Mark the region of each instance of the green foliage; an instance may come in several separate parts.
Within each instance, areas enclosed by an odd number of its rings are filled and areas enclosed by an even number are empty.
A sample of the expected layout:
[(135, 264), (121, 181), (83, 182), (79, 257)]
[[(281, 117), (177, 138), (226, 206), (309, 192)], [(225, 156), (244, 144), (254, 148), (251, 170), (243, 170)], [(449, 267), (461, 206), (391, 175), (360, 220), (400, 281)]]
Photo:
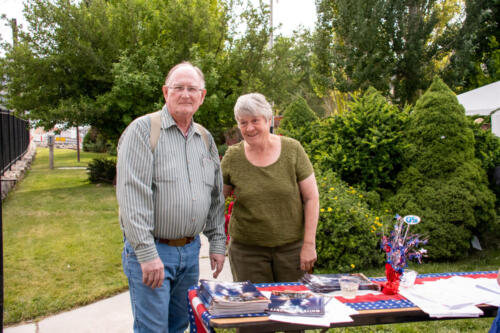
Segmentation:
[(372, 86), (387, 96), (391, 96), (393, 101), (401, 105), (414, 102), (436, 72), (435, 64), (445, 56), (450, 45), (441, 38), (449, 28), (448, 20), (453, 17), (453, 13), (442, 14), (443, 10), (440, 6), (440, 1), (418, 1), (404, 0), (398, 1), (376, 0), (316, 0), (318, 11), (318, 20), (315, 44), (314, 66), (315, 70), (314, 82), (318, 92), (325, 94), (325, 89), (330, 90), (335, 87), (344, 92), (351, 92)]
[(167, 72), (174, 64), (193, 57), (191, 51), (195, 46), (199, 53), (221, 52), (227, 36), (227, 7), (218, 1), (196, 0), (192, 1), (132, 0), (107, 1), (99, 0), (78, 2), (30, 0), (26, 10), (28, 31), (21, 34), (17, 46), (6, 46), (7, 61), (3, 62), (2, 73), (7, 79), (6, 88), (9, 107), (19, 110), (30, 110), (30, 117), (48, 128), (57, 122), (68, 122), (72, 124), (91, 124), (107, 137), (116, 140), (130, 121), (139, 115), (154, 111), (162, 104), (161, 86)]
[(83, 151), (90, 152), (98, 152), (102, 153), (108, 151), (108, 148), (106, 140), (95, 128), (91, 128), (88, 133), (84, 136), (83, 143)]
[(470, 120), (470, 126), (473, 131), (475, 140), (475, 157), (480, 161), (482, 169), (486, 172), (490, 190), (496, 195), (496, 202), (497, 214), (499, 213), (498, 209), (500, 209), (500, 184), (496, 184), (494, 177), (495, 168), (500, 165), (500, 138), (493, 134), (489, 128), (485, 129), (482, 128), (483, 123), (477, 124)]
[(105, 183), (112, 184), (115, 178), (116, 174), (116, 159), (110, 158), (96, 158), (91, 161), (88, 165), (87, 170), (88, 176), (88, 180), (92, 183)]
[[(309, 33), (301, 31), (290, 37), (275, 36), (273, 49), (268, 48), (270, 32), (268, 7), (263, 1), (256, 7), (249, 4), (242, 10), (239, 1), (182, 0), (178, 1), (152, 0), (101, 0), (70, 2), (63, 0), (46, 1), (30, 0), (26, 10), (27, 32), (21, 33), (15, 46), (4, 44), (6, 57), (0, 61), (0, 75), (8, 106), (22, 113), (29, 109), (29, 118), (48, 129), (58, 122), (93, 125), (105, 138), (116, 142), (126, 126), (138, 116), (158, 110), (164, 102), (161, 90), (165, 76), (174, 64), (187, 60), (200, 67), (205, 75), (207, 94), (204, 102), (194, 119), (205, 126), (214, 136), (217, 143), (224, 143), (224, 131), (234, 125), (233, 112), (234, 103), (241, 94), (252, 92), (263, 92), (279, 111), (285, 109), (295, 94), (303, 95), (317, 112), (321, 113), (320, 100), (314, 93), (310, 83), (311, 67), (309, 62), (311, 38)], [(242, 25), (247, 29), (240, 33)]]
[(500, 14), (500, 8), (498, 0), (487, 0), (483, 1), (465, 0), (465, 20), (453, 37), (454, 52), (451, 57), (448, 66), (445, 68), (444, 75), (446, 82), (458, 93), (465, 92), (472, 89), (500, 80), (500, 24), (499, 20)]
[(291, 103), (288, 106), (283, 113), (283, 118), (280, 123), (280, 128), (283, 128), (285, 130), (290, 130), (298, 128), (303, 127), (311, 122), (318, 120), (317, 116), (307, 103), (305, 99), (299, 96)]
[[(308, 142), (303, 143), (312, 160), (322, 171), (329, 170), (335, 171), (342, 180), (370, 191), (375, 190), (394, 189), (397, 174), (401, 169), (402, 161), (406, 146), (404, 140), (404, 133), (408, 116), (408, 110), (400, 111), (396, 106), (392, 105), (375, 89), (369, 88), (364, 94), (355, 98), (349, 105), (350, 111), (342, 114), (331, 117), (311, 125), (308, 132), (312, 140)], [(301, 133), (302, 138), (306, 138), (307, 134)]]
[(495, 197), (489, 189), (485, 172), (481, 167), (480, 161), (474, 157), (474, 136), (462, 107), (458, 102), (454, 94), (437, 76), (428, 90), (418, 101), (411, 115), (407, 132), (409, 144), (407, 166), (398, 176), (401, 186), (391, 201), (391, 207), (401, 215), (412, 214), (419, 215), (423, 222), (415, 227), (415, 232), (421, 232), (429, 235), (429, 256), (434, 259), (456, 259), (466, 254), (470, 247), (471, 236), (475, 234), (480, 238), (493, 230), (497, 224), (494, 206)]
[(335, 272), (348, 272), (368, 266), (383, 263), (384, 257), (378, 247), (378, 237), (375, 232), (382, 226), (380, 218), (369, 207), (365, 199), (365, 194), (349, 186), (330, 171), (316, 173), (320, 196), (320, 212), (316, 238), (318, 257), (317, 268), (326, 268)]
[(314, 108), (315, 112), (321, 112), (320, 99), (314, 94), (310, 81), (311, 69), (309, 61), (310, 55), (310, 36), (306, 33), (298, 33), (289, 38), (278, 36), (275, 40), (273, 48), (269, 49), (269, 38), (270, 30), (268, 24), (269, 11), (264, 8), (256, 9), (249, 7), (240, 17), (240, 25), (246, 25), (247, 29), (242, 37), (230, 36), (224, 54), (196, 54), (195, 61), (204, 71), (207, 84), (207, 95), (203, 104), (195, 115), (195, 119), (210, 130), (218, 143), (224, 142), (225, 131), (233, 127), (235, 123), (233, 112), (235, 102), (240, 95), (252, 92), (259, 92), (264, 94), (268, 100), (273, 102), (275, 110), (284, 110), (295, 95), (302, 95)]
[(222, 145), (218, 145), (217, 147), (219, 155), (219, 156), (223, 157), (228, 148), (227, 144), (220, 144)]

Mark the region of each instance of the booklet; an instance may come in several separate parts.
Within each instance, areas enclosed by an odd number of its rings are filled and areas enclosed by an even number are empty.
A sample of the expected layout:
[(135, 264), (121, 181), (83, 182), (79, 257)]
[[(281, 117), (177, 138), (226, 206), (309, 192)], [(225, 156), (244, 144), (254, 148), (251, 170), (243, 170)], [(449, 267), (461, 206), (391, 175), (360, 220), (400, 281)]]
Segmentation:
[(301, 280), (306, 286), (314, 292), (321, 293), (326, 293), (340, 290), (340, 279), (344, 277), (350, 277), (358, 280), (359, 284), (359, 290), (371, 290), (380, 291), (380, 286), (377, 284), (369, 280), (365, 275), (361, 273), (343, 274), (310, 274), (306, 273)]
[(270, 298), (271, 302), (267, 311), (271, 314), (275, 313), (279, 314), (301, 316), (322, 316), (325, 312), (325, 303), (323, 297), (307, 291), (272, 291)]
[(210, 314), (215, 315), (233, 315), (253, 313), (264, 313), (270, 301), (249, 281), (239, 282), (231, 282), (210, 280), (200, 279), (199, 296), (206, 306)]

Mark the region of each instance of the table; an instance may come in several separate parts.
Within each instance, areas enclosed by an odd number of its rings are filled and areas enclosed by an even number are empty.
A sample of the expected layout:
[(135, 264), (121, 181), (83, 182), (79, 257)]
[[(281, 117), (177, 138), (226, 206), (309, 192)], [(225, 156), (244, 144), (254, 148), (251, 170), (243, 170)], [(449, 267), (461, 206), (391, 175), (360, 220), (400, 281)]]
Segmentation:
[[(400, 295), (367, 295), (357, 297), (353, 300), (347, 300), (340, 297), (336, 297), (342, 302), (358, 310), (359, 314), (352, 316), (353, 322), (331, 324), (331, 328), (338, 327), (359, 326), (436, 320), (459, 319), (461, 317), (447, 318), (431, 318), (411, 302)], [(325, 332), (328, 328), (271, 321), (265, 316), (253, 316), (233, 318), (213, 318), (206, 310), (204, 306), (196, 296), (197, 288), (193, 288), (189, 292), (191, 332), (214, 332), (214, 328), (236, 328), (239, 333), (287, 331), (302, 331), (312, 329), (321, 329)], [(487, 272), (466, 272), (431, 274), (418, 275), (416, 283), (455, 276), (480, 277), (496, 278), (496, 271)], [(257, 284), (258, 289), (265, 290), (299, 288), (305, 288), (301, 283), (276, 283), (274, 284)], [(478, 306), (484, 313), (481, 317), (493, 317), (497, 315), (498, 307), (483, 304)], [(386, 281), (383, 277), (370, 280), (381, 282)]]

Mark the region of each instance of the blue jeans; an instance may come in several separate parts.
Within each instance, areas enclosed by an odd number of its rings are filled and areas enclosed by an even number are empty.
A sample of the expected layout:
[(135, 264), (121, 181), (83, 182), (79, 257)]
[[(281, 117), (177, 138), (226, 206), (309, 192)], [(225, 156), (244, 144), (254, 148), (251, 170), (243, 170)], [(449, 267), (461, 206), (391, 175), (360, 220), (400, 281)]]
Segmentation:
[(153, 289), (142, 283), (142, 270), (135, 254), (129, 242), (125, 240), (122, 256), (122, 261), (124, 272), (128, 278), (132, 309), (134, 320), (134, 333), (141, 333), (152, 332), (157, 333), (182, 333), (188, 326), (188, 309), (187, 294), (188, 288), (198, 283), (199, 275), (199, 261), (200, 239), (198, 235), (192, 242), (182, 247), (175, 247), (160, 243), (156, 243), (158, 253), (164, 265), (165, 278), (161, 287)]
[(489, 333), (500, 333), (500, 307), (497, 311), (497, 315), (493, 322), (492, 323), (491, 327), (489, 331)]

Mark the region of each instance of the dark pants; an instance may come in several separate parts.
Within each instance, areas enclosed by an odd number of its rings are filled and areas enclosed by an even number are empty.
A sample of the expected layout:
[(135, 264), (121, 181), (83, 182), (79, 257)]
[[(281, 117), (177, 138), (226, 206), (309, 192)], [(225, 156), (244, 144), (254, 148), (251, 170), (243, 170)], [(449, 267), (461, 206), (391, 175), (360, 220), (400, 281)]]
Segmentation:
[(234, 281), (242, 281), (249, 280), (254, 283), (283, 282), (296, 282), (306, 273), (300, 270), (300, 253), (303, 242), (302, 240), (276, 247), (265, 247), (253, 245), (249, 245), (236, 242), (231, 239), (229, 246), (229, 258)]

